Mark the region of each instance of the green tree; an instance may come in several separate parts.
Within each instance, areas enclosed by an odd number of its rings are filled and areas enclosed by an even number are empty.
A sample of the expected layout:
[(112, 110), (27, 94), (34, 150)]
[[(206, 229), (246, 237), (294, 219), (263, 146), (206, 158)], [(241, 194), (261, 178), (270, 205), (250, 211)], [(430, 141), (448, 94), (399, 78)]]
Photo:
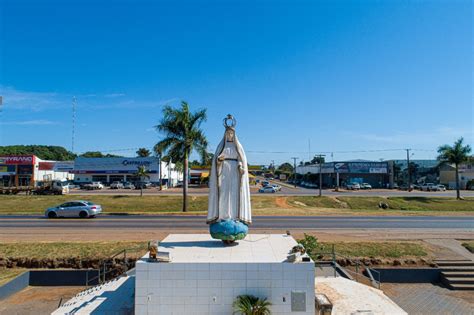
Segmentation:
[(95, 158), (101, 158), (118, 157), (123, 157), (119, 155), (109, 154), (103, 154), (102, 152), (96, 151), (88, 151), (80, 155), (80, 157)]
[(469, 155), (471, 151), (471, 147), (468, 145), (463, 146), (463, 139), (462, 137), (456, 141), (453, 146), (447, 145), (443, 145), (438, 148), (438, 152), (439, 154), (437, 159), (440, 161), (440, 164), (454, 164), (455, 168), (456, 188), (456, 193), (457, 199), (461, 199), (460, 193), (459, 174), (459, 165), (469, 160)]
[(139, 182), (140, 188), (140, 195), (142, 198), (143, 194), (143, 182), (144, 178), (149, 178), (148, 170), (144, 167), (146, 166), (138, 166), (137, 171), (134, 175), (140, 179), (140, 184)]
[(60, 146), (36, 145), (13, 145), (9, 146), (0, 146), (0, 155), (34, 155), (41, 159), (45, 160), (66, 161), (75, 159), (76, 155), (71, 152)]
[(187, 211), (188, 174), (189, 170), (189, 157), (192, 152), (196, 151), (201, 154), (207, 150), (207, 140), (200, 126), (207, 118), (206, 110), (202, 109), (195, 112), (191, 112), (187, 103), (183, 101), (180, 108), (176, 109), (170, 106), (163, 107), (163, 118), (156, 127), (158, 131), (164, 134), (164, 139), (158, 142), (157, 145), (161, 152), (165, 152), (175, 162), (179, 161), (183, 163), (183, 212)]
[(139, 148), (136, 152), (137, 156), (140, 157), (149, 157), (151, 154), (150, 150), (149, 150), (145, 148)]
[(201, 162), (198, 161), (198, 160), (194, 160), (189, 163), (190, 165), (191, 166), (195, 166), (193, 167), (200, 166), (201, 166)]
[(322, 156), (314, 156), (313, 159), (312, 159), (310, 164), (314, 164), (325, 163), (325, 158)]
[(202, 152), (201, 157), (201, 165), (204, 166), (210, 166), (212, 162), (212, 160), (214, 156), (214, 154), (206, 151), (207, 152)]
[(271, 314), (269, 306), (270, 307), (271, 303), (265, 298), (259, 298), (252, 295), (238, 295), (233, 304), (234, 314), (251, 315), (267, 315)]
[(282, 164), (278, 167), (278, 171), (279, 170), (283, 172), (292, 173), (293, 171), (293, 165), (289, 164), (291, 163), (286, 162)]

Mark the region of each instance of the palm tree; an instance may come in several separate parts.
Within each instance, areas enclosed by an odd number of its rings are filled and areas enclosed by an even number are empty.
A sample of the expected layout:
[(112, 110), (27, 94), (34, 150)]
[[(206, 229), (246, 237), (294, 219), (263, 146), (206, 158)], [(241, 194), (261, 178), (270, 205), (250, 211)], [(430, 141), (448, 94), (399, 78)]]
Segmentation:
[(158, 142), (155, 147), (165, 154), (175, 162), (183, 162), (183, 212), (187, 211), (188, 172), (189, 168), (188, 166), (190, 154), (195, 150), (202, 156), (206, 151), (207, 141), (203, 132), (200, 128), (201, 123), (207, 119), (206, 109), (199, 110), (196, 112), (190, 112), (189, 106), (184, 100), (181, 104), (181, 108), (176, 109), (166, 105), (163, 109), (163, 117), (161, 121), (155, 128), (160, 132), (164, 134), (164, 139)]
[(471, 151), (471, 147), (468, 145), (463, 146), (463, 139), (462, 137), (456, 141), (453, 146), (445, 145), (439, 147), (438, 150), (439, 155), (437, 159), (442, 163), (439, 164), (454, 164), (455, 168), (456, 187), (457, 195), (457, 199), (461, 199), (460, 193), (459, 174), (459, 165), (469, 160), (469, 154)]
[(272, 304), (265, 298), (262, 299), (251, 295), (241, 295), (236, 298), (233, 304), (234, 314), (251, 315), (267, 315), (271, 314), (269, 306)]
[(149, 157), (151, 154), (150, 150), (149, 150), (145, 148), (139, 148), (136, 152), (137, 156), (140, 157)]
[(145, 166), (138, 166), (137, 171), (135, 174), (135, 176), (137, 176), (140, 180), (140, 184), (139, 182), (140, 188), (140, 196), (143, 196), (143, 179), (145, 178), (149, 178), (148, 172)]

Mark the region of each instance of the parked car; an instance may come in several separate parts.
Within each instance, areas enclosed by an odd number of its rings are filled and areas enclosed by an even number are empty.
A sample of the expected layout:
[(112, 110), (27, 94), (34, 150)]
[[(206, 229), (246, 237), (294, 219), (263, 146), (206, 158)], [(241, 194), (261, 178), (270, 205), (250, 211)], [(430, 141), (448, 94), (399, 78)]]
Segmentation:
[(140, 188), (146, 189), (151, 188), (152, 184), (149, 182), (137, 182), (133, 185), (135, 185), (135, 189), (142, 189)]
[(351, 190), (359, 190), (361, 188), (360, 185), (361, 184), (355, 183), (350, 183), (346, 185), (346, 189)]
[[(399, 190), (403, 190), (408, 191), (409, 189), (409, 188), (408, 184), (402, 184), (399, 188)], [(410, 187), (412, 191), (414, 189), (414, 185), (411, 184)]]
[(90, 218), (94, 217), (102, 212), (102, 207), (99, 205), (88, 201), (80, 200), (66, 202), (56, 207), (48, 208), (45, 212), (45, 216), (49, 218), (66, 217), (71, 217)]
[(270, 186), (266, 186), (264, 187), (263, 187), (259, 189), (259, 193), (275, 193), (276, 191), (276, 189), (274, 187)]
[(262, 181), (261, 184), (263, 187), (269, 186), (270, 184), (270, 182), (265, 180), (266, 181)]
[(439, 185), (434, 185), (431, 187), (431, 191), (446, 191), (446, 187), (444, 185), (438, 184)]
[(129, 182), (124, 182), (123, 184), (123, 188), (126, 189), (135, 189), (135, 185)]
[(364, 189), (368, 190), (372, 189), (372, 186), (368, 183), (364, 183), (360, 184), (360, 189)]
[(104, 188), (104, 185), (100, 182), (91, 182), (93, 183), (85, 184), (83, 187), (88, 190), (99, 190)]
[(124, 188), (124, 184), (122, 182), (118, 181), (115, 181), (111, 183), (110, 188), (111, 189), (122, 189)]
[(281, 186), (276, 184), (272, 184), (271, 187), (273, 187), (276, 191), (280, 191), (281, 190)]
[(436, 185), (433, 183), (425, 183), (421, 185), (421, 190), (424, 191), (431, 191), (433, 190), (432, 186)]

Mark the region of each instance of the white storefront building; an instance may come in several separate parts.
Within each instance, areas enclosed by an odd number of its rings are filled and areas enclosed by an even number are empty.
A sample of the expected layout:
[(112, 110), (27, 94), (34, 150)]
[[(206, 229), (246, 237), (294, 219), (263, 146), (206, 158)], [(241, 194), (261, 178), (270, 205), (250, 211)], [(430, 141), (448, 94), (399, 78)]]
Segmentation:
[(77, 183), (84, 183), (98, 181), (105, 183), (111, 183), (115, 181), (127, 182), (135, 182), (139, 180), (135, 175), (139, 166), (144, 166), (150, 177), (143, 180), (150, 182), (159, 184), (160, 178), (160, 171), (163, 184), (173, 187), (182, 179), (182, 173), (176, 170), (175, 164), (171, 163), (161, 162), (161, 167), (158, 159), (154, 157), (138, 157), (132, 158), (122, 157), (100, 158), (93, 158), (77, 157), (74, 162), (74, 169), (70, 172), (74, 173), (74, 181)]

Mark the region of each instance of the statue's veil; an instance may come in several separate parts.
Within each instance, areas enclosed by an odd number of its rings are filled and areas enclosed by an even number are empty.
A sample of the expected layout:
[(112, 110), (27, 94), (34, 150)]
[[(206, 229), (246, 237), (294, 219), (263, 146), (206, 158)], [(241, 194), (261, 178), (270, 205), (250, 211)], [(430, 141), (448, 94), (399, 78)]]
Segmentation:
[[(243, 167), (244, 171), (240, 178), (240, 190), (238, 215), (235, 219), (247, 224), (251, 224), (251, 209), (250, 196), (249, 181), (247, 159), (244, 150), (237, 137), (234, 132), (234, 141), (238, 154), (238, 159), (239, 165)], [(219, 218), (219, 198), (218, 179), (218, 175), (220, 172), (217, 160), (218, 157), (222, 152), (224, 148), (226, 140), (226, 136), (224, 132), (224, 136), (217, 147), (215, 154), (212, 160), (209, 184), (209, 200), (207, 222), (208, 224), (216, 222)], [(231, 128), (230, 126), (225, 128)]]

